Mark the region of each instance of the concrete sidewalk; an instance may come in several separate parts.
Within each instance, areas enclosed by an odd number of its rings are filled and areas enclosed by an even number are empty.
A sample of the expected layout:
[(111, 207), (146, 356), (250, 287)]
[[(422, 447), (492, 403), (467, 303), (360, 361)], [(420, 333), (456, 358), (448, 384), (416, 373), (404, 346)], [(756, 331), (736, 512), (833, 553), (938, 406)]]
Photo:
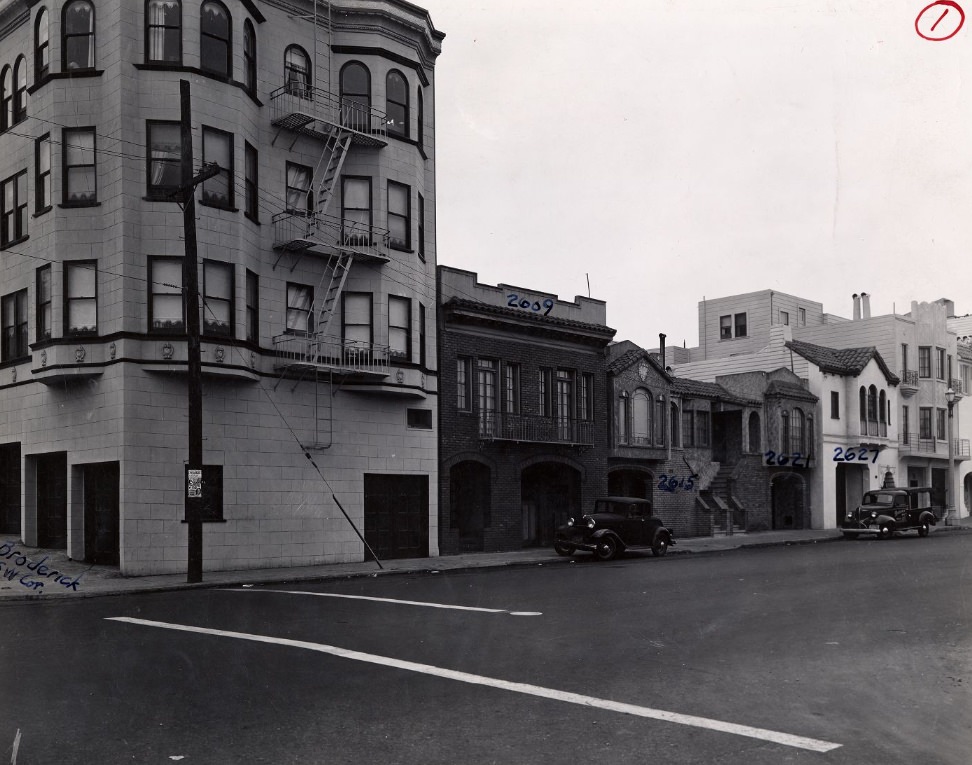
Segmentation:
[[(321, 580), (406, 573), (436, 573), (448, 571), (531, 565), (563, 565), (572, 559), (557, 556), (551, 548), (531, 548), (513, 552), (468, 554), (383, 561), (380, 569), (375, 561), (300, 567), (204, 572), (202, 583), (188, 585), (185, 573), (131, 577), (122, 576), (116, 567), (92, 565), (70, 560), (64, 550), (47, 550), (27, 547), (14, 540), (0, 539), (0, 602), (30, 600), (34, 601), (177, 590)], [(668, 555), (721, 552), (735, 549), (838, 541), (843, 538), (838, 530), (799, 530), (754, 532), (723, 536), (677, 539)], [(952, 525), (938, 524), (932, 534), (972, 530), (972, 517)]]

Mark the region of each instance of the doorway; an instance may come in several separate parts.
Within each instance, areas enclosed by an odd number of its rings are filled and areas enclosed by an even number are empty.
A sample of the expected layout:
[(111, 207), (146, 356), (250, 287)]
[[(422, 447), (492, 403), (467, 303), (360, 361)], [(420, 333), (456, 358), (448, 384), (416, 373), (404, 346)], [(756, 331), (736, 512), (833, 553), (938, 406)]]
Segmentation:
[(90, 563), (116, 566), (120, 564), (119, 462), (107, 462), (83, 466), (85, 560)]
[(67, 549), (67, 456), (65, 452), (50, 454), (38, 455), (34, 458), (36, 467), (36, 487), (38, 546), (43, 548), (60, 549)]

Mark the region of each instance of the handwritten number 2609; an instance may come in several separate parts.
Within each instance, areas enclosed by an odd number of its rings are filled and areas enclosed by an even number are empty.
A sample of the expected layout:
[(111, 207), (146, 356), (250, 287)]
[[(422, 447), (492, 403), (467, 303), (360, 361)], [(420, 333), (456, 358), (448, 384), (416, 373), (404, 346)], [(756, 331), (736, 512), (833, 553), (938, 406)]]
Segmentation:
[(554, 301), (550, 298), (544, 299), (542, 303), (538, 301), (531, 302), (528, 298), (521, 299), (519, 295), (515, 293), (511, 293), (506, 296), (508, 301), (507, 305), (511, 307), (517, 307), (538, 312), (545, 308), (544, 315), (549, 315), (554, 305)]

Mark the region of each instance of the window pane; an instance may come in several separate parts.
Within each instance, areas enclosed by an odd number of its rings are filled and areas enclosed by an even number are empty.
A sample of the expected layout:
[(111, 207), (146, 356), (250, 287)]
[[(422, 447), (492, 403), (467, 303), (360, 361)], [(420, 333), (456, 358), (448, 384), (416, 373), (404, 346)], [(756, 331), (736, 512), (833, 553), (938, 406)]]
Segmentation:
[(86, 265), (69, 265), (68, 270), (68, 298), (87, 297), (93, 297), (95, 294), (96, 272), (93, 264)]
[(365, 324), (370, 325), (371, 321), (371, 302), (368, 295), (357, 295), (349, 294), (345, 296), (345, 322), (348, 324)]
[(389, 212), (394, 214), (407, 215), (408, 209), (408, 191), (406, 187), (396, 184), (389, 183), (388, 192)]

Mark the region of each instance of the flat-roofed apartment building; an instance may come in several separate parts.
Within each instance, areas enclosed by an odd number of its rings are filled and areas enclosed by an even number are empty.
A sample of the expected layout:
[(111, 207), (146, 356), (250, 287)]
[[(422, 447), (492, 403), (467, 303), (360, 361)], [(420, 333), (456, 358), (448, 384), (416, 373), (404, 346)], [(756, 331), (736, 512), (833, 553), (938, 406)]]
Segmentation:
[(196, 190), (203, 389), (204, 567), (211, 570), (357, 561), (366, 549), (330, 497), (333, 493), (380, 557), (437, 555), (437, 376), (435, 362), (435, 64), (443, 38), (425, 11), (401, 0), (112, 0), (48, 0), (0, 3), (0, 282), (3, 286), (0, 383), (0, 532), (38, 546), (67, 549), (71, 558), (118, 565), (126, 575), (186, 570), (187, 353), (183, 215), (174, 195), (181, 183), (180, 80), (190, 81), (194, 168), (215, 162), (219, 170)]

